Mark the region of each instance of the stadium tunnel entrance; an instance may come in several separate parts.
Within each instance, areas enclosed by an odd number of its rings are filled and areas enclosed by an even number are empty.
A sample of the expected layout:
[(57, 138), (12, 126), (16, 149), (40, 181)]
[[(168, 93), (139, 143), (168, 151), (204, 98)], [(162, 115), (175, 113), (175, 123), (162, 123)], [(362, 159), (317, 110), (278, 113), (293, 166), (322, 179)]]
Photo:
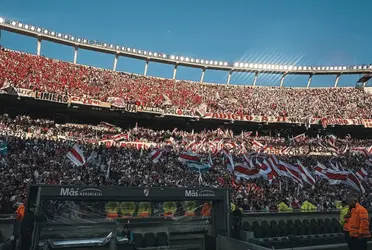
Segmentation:
[(145, 247), (160, 248), (165, 247), (181, 249), (204, 249), (206, 235), (214, 237), (218, 235), (230, 236), (230, 189), (196, 188), (163, 188), (129, 187), (101, 187), (79, 186), (31, 185), (29, 189), (25, 217), (22, 223), (21, 232), (20, 249), (53, 249), (57, 248), (70, 249), (131, 249)]

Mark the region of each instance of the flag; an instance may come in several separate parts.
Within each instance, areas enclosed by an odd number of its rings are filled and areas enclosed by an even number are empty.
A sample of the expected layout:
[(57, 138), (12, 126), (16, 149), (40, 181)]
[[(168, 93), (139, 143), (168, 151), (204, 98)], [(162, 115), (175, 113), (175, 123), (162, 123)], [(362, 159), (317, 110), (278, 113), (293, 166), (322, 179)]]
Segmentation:
[(361, 180), (365, 180), (368, 175), (367, 171), (363, 168), (361, 169), (358, 171), (357, 170), (356, 176)]
[(315, 184), (315, 180), (314, 178), (306, 168), (302, 165), (300, 161), (297, 161), (297, 165), (300, 172), (301, 178), (307, 183), (312, 186)]
[(204, 117), (207, 112), (207, 105), (206, 103), (202, 103), (196, 108), (196, 112), (202, 117)]
[(163, 94), (162, 93), (163, 97), (163, 105), (167, 106), (171, 106), (172, 104), (171, 100), (170, 99), (167, 95)]
[(110, 159), (107, 163), (108, 167), (107, 166), (106, 176), (106, 180), (109, 179), (111, 166), (111, 157)]
[(191, 170), (200, 171), (206, 171), (212, 167), (208, 164), (203, 163), (199, 162), (187, 162), (186, 164)]
[(75, 166), (82, 166), (84, 165), (86, 161), (84, 155), (82, 151), (76, 143), (69, 151), (66, 156), (70, 159)]
[(161, 149), (153, 149), (151, 153), (150, 151), (149, 159), (150, 157), (153, 163), (158, 163), (161, 156), (162, 156), (163, 150)]
[(7, 154), (8, 146), (7, 148), (7, 143), (3, 142), (5, 141), (0, 140), (0, 156), (4, 156)]
[(200, 162), (201, 160), (201, 155), (195, 153), (187, 152), (183, 152), (181, 153), (180, 154), (178, 160), (181, 162)]

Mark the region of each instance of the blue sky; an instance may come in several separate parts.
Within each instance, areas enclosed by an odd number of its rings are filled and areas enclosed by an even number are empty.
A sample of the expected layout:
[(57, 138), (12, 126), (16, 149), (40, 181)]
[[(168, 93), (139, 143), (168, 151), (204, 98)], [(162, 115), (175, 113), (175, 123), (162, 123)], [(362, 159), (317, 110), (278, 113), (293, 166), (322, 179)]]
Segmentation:
[[(242, 61), (262, 63), (276, 63), (304, 65), (323, 65), (336, 66), (372, 63), (372, 51), (369, 46), (372, 42), (370, 10), (372, 6), (372, 0), (280, 0), (232, 0), (228, 1), (214, 0), (190, 1), (166, 0), (121, 0), (102, 1), (72, 0), (57, 1), (37, 0), (14, 0), (1, 2), (0, 16), (56, 31), (114, 44), (163, 53), (225, 61)], [(36, 54), (36, 40), (30, 38), (2, 31), (1, 44), (6, 47)], [(113, 56), (89, 51), (79, 50), (78, 63), (108, 68), (112, 68)], [(68, 61), (73, 61), (73, 48), (44, 41), (42, 45), (42, 55)], [(143, 73), (145, 62), (120, 57), (117, 70), (128, 72)], [(147, 74), (162, 77), (172, 77), (173, 67), (151, 62)], [(177, 79), (200, 80), (200, 69), (179, 67)], [(207, 71), (204, 82), (226, 83), (227, 72)], [(230, 83), (239, 84), (252, 84), (253, 75), (245, 73), (234, 73)], [(271, 86), (279, 85), (280, 76), (270, 75), (260, 75), (257, 84)], [(306, 86), (307, 76), (291, 76), (286, 79), (285, 86)], [(332, 86), (335, 76), (315, 76), (313, 80), (313, 86)], [(339, 86), (354, 86), (359, 76), (341, 76)]]

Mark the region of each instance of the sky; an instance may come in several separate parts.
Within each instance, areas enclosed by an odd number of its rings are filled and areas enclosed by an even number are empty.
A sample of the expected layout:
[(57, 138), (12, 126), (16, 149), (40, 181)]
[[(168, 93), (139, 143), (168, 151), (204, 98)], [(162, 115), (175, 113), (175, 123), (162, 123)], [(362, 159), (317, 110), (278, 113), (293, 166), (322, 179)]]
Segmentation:
[[(172, 0), (109, 0), (105, 1), (91, 0), (67, 0), (61, 1), (39, 0), (1, 1), (0, 16), (9, 19), (59, 32), (117, 45), (181, 56), (221, 61), (278, 64), (336, 66), (370, 64), (372, 56), (370, 45), (372, 41), (370, 10), (372, 6), (372, 0), (259, 0), (232, 0), (228, 1), (214, 0), (190, 0), (186, 1)], [(2, 31), (0, 43), (4, 47), (36, 54), (36, 39)], [(113, 65), (113, 56), (101, 53), (84, 50), (79, 50), (78, 63), (111, 69)], [(72, 62), (73, 58), (73, 48), (43, 41), (41, 55)], [(145, 62), (140, 60), (120, 57), (117, 67), (120, 71), (143, 74)], [(150, 62), (147, 75), (171, 78), (173, 73), (173, 66)], [(200, 81), (201, 70), (188, 67), (178, 67), (177, 79)], [(225, 83), (227, 79), (227, 72), (210, 70), (205, 73), (204, 82)], [(252, 85), (254, 75), (250, 73), (233, 73), (230, 84), (241, 84)], [(257, 85), (278, 86), (280, 82), (280, 75), (265, 74), (258, 77)], [(336, 76), (313, 76), (312, 86), (333, 86)], [(285, 80), (285, 86), (306, 86), (308, 76), (288, 76)], [(354, 86), (360, 75), (341, 76), (338, 86)]]

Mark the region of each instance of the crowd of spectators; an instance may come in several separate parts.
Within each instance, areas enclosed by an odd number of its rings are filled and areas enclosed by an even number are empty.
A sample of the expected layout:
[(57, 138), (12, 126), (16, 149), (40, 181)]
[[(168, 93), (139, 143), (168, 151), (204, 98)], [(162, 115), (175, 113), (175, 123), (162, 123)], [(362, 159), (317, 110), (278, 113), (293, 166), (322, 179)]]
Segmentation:
[(196, 82), (172, 80), (141, 76), (113, 71), (83, 66), (38, 56), (2, 49), (0, 53), (0, 88), (5, 84), (10, 84), (15, 87), (68, 95), (72, 96), (98, 99), (102, 101), (108, 101), (109, 97), (121, 98), (125, 103), (135, 103), (150, 107), (159, 107), (166, 105), (188, 110), (195, 110), (202, 104), (207, 104), (207, 112), (241, 113), (249, 115), (286, 116), (304, 119), (309, 116), (318, 117), (351, 119), (358, 118), (372, 119), (372, 96), (363, 90), (354, 88), (314, 88), (304, 89), (282, 88), (255, 87), (213, 84), (201, 84)]
[[(185, 150), (188, 144), (192, 141), (208, 137), (209, 141), (219, 137), (220, 130), (197, 133), (178, 130), (168, 131), (164, 130), (160, 131), (139, 127), (123, 130), (113, 127), (82, 125), (61, 125), (49, 120), (41, 119), (32, 119), (26, 116), (20, 116), (12, 118), (5, 114), (0, 116), (0, 142), (8, 147), (6, 152), (0, 153), (0, 167), (1, 171), (0, 190), (0, 211), (4, 213), (12, 212), (13, 203), (25, 201), (27, 183), (65, 184), (108, 185), (154, 187), (223, 187), (236, 188), (233, 184), (234, 178), (228, 170), (220, 154), (212, 154), (213, 168), (201, 173), (192, 170), (178, 160), (179, 153)], [(316, 205), (320, 209), (330, 209), (334, 208), (336, 200), (341, 200), (345, 194), (353, 190), (349, 187), (342, 185), (329, 185), (327, 181), (319, 179), (314, 186), (305, 185), (301, 188), (296, 184), (286, 178), (274, 180), (271, 184), (266, 180), (261, 178), (252, 180), (241, 180), (240, 186), (233, 195), (233, 199), (244, 199), (244, 210), (263, 210), (274, 209), (279, 202), (283, 201), (295, 208), (306, 200)], [(356, 171), (363, 167), (370, 173), (370, 163), (367, 155), (348, 152), (339, 157), (335, 157), (329, 154), (297, 154), (295, 150), (293, 155), (278, 155), (280, 159), (287, 162), (294, 162), (298, 159), (312, 172), (318, 161), (329, 167), (331, 162), (337, 161), (339, 166), (349, 170)], [(143, 149), (123, 147), (108, 147), (104, 144), (98, 145), (99, 141), (107, 139), (118, 133), (129, 135), (125, 140), (147, 142), (154, 142), (159, 146), (164, 147), (164, 151), (158, 163), (153, 163), (149, 155), (153, 149)], [(255, 135), (248, 137), (240, 134), (230, 136), (227, 142), (239, 144), (245, 140), (247, 150), (251, 151), (253, 146), (249, 141), (255, 140), (267, 144), (283, 148), (292, 143), (293, 148), (304, 147), (305, 142), (294, 143), (277, 136), (272, 137)], [(70, 160), (66, 158), (66, 154), (76, 142), (82, 150), (87, 160), (86, 164), (81, 167), (75, 167)], [(369, 147), (372, 142), (368, 140), (354, 140), (350, 138), (337, 139), (336, 146), (346, 142), (350, 148), (357, 146)], [(366, 190), (362, 203), (368, 207), (372, 201), (370, 184), (369, 179), (362, 183)], [(231, 149), (235, 162), (242, 162), (242, 156), (237, 149)]]

